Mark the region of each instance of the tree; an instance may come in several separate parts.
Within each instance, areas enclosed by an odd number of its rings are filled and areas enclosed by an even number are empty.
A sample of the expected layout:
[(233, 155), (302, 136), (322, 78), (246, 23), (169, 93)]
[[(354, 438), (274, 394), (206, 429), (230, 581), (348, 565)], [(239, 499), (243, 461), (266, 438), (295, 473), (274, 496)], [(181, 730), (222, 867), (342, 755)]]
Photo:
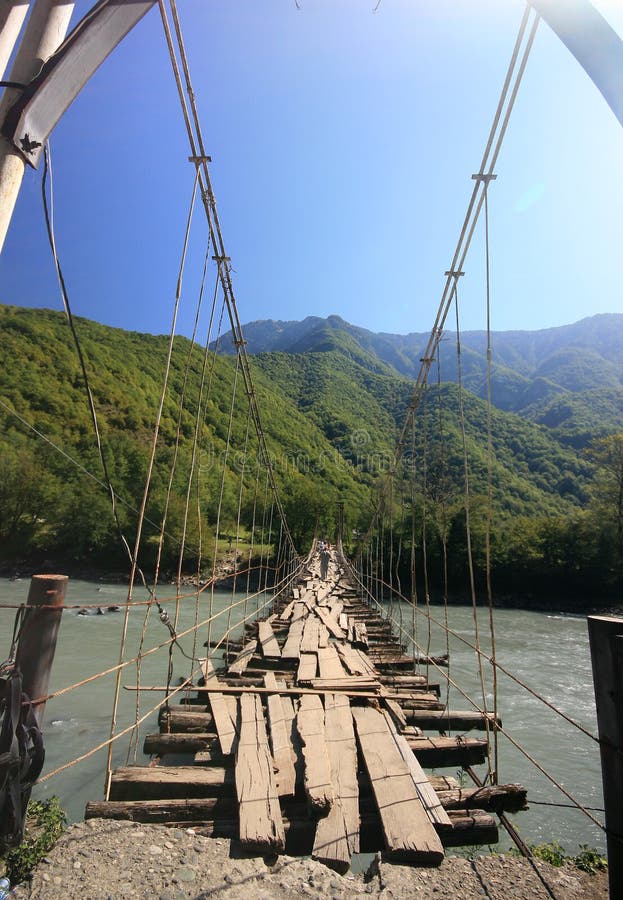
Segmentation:
[(623, 433), (618, 433), (594, 440), (589, 445), (586, 452), (588, 457), (596, 464), (598, 468), (592, 491), (594, 504), (597, 510), (605, 516), (607, 521), (613, 522), (616, 530), (617, 544), (619, 555), (623, 557)]

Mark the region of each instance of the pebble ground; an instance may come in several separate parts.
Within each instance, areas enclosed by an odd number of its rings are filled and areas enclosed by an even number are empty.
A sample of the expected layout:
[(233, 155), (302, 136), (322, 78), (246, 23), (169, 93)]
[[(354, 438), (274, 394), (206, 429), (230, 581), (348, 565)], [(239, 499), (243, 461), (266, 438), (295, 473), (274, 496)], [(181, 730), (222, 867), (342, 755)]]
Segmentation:
[(91, 820), (72, 825), (37, 869), (31, 882), (17, 887), (14, 896), (20, 900), (61, 900), (125, 900), (131, 898), (158, 900), (215, 899), (224, 900), (292, 900), (303, 897), (362, 900), (380, 895), (385, 900), (412, 898), (489, 898), (495, 900), (572, 900), (579, 898), (608, 899), (607, 876), (603, 873), (591, 876), (567, 865), (561, 868), (508, 856), (447, 857), (439, 868), (425, 869), (391, 864), (376, 858), (366, 875), (340, 875), (309, 859), (282, 856), (273, 861), (245, 855), (237, 849), (236, 842), (205, 837), (193, 829), (178, 829), (104, 820)]

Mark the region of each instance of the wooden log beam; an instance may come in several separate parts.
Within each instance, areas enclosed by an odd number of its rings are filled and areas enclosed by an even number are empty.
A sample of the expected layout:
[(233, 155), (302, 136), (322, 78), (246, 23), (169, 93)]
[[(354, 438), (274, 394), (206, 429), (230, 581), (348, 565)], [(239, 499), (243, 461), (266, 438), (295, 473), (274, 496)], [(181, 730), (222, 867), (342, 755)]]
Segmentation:
[[(490, 729), (495, 727), (496, 719), (493, 713), (484, 714), (477, 710), (457, 711), (450, 711), (430, 709), (406, 709), (405, 715), (408, 722), (416, 725), (423, 729), (443, 731), (448, 730), (464, 731), (473, 730), (486, 730), (488, 721)], [(496, 721), (501, 724), (499, 717)]]
[(159, 766), (151, 767), (133, 766), (117, 768), (112, 774), (110, 792), (110, 799), (115, 800), (164, 799), (186, 798), (189, 794), (198, 798), (220, 796), (224, 793), (232, 793), (234, 786), (233, 771), (221, 767), (207, 768), (192, 766)]
[[(209, 800), (192, 800), (180, 799), (165, 801), (152, 800), (136, 801), (92, 801), (88, 803), (84, 818), (102, 818), (158, 824), (192, 825), (204, 836), (234, 839), (238, 837), (238, 819), (231, 807), (223, 806), (223, 816), (220, 815), (220, 802), (214, 807)], [(449, 811), (452, 828), (443, 835), (443, 843), (446, 847), (473, 846), (496, 843), (498, 838), (498, 832), (495, 820), (483, 810)], [(290, 853), (310, 854), (313, 848), (314, 828), (310, 826), (309, 816), (304, 815), (295, 819), (283, 818), (284, 831), (287, 837), (286, 849)], [(360, 852), (374, 853), (383, 847), (383, 837), (378, 815), (374, 813), (366, 813), (361, 816), (360, 829)], [(227, 808), (231, 810), (229, 817), (225, 818)]]

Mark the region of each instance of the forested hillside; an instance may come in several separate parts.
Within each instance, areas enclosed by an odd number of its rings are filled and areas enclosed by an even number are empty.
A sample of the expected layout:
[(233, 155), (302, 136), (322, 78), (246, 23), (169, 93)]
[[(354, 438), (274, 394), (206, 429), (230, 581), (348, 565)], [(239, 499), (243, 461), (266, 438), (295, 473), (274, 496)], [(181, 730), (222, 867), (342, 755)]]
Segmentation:
[[(609, 350), (595, 349), (608, 377), (584, 390), (572, 352), (565, 363), (562, 345), (552, 338), (547, 366), (542, 343), (525, 335), (522, 347), (535, 347), (520, 366), (513, 358), (521, 353), (511, 341), (504, 351), (508, 383), (523, 384), (521, 414), (493, 408), (491, 473), (494, 580), (501, 593), (548, 593), (611, 596), (621, 585), (623, 453), (620, 360), (616, 360), (616, 322), (611, 322)], [(273, 348), (252, 358), (258, 401), (279, 487), (295, 540), (306, 550), (315, 530), (333, 533), (337, 500), (344, 500), (348, 541), (367, 525), (379, 479), (387, 470), (414, 384), (391, 361), (380, 357), (368, 332), (331, 320), (315, 320), (276, 330), (271, 323), (249, 327), (251, 351), (254, 334), (273, 344), (296, 338), (289, 353)], [(67, 322), (61, 313), (0, 305), (0, 554), (5, 570), (49, 559), (92, 566), (94, 570), (123, 568), (124, 560), (105, 489), (82, 378)], [(254, 439), (250, 438), (246, 399), (233, 356), (209, 354), (206, 377), (203, 348), (176, 337), (153, 482), (147, 503), (148, 531), (143, 563), (148, 564), (156, 554), (156, 533), (165, 513), (169, 471), (176, 460), (165, 530), (173, 536), (181, 532), (202, 371), (209, 390), (199, 413), (199, 459), (192, 490), (200, 498), (201, 518), (188, 525), (184, 565), (192, 572), (200, 533), (203, 537), (202, 562), (210, 561), (219, 505), (221, 538), (234, 531), (238, 517), (248, 535), (256, 527), (257, 497), (264, 489), (265, 473), (259, 471)], [(487, 409), (479, 390), (463, 392), (462, 403), (456, 383), (431, 384), (420, 409), (413, 439), (415, 481), (396, 502), (396, 532), (405, 527), (405, 545), (414, 538), (403, 522), (407, 505), (418, 510), (427, 531), (430, 566), (440, 565), (443, 542), (451, 552), (450, 580), (459, 591), (465, 567), (464, 451), (460, 412), (463, 405), (477, 574), (482, 573), (489, 459), (486, 436)], [(168, 338), (120, 331), (78, 318), (77, 325), (99, 419), (103, 445), (125, 533), (132, 543), (148, 462), (167, 349)], [(179, 549), (175, 539), (167, 543), (162, 566), (174, 569)], [(229, 434), (229, 449), (224, 479), (220, 476)], [(231, 406), (232, 386), (237, 378), (236, 402)], [(483, 354), (474, 337), (474, 359)]]
[[(623, 315), (608, 314), (591, 317), (571, 325), (531, 332), (492, 332), (492, 401), (500, 410), (515, 412), (534, 422), (558, 429), (556, 438), (577, 447), (583, 447), (596, 436), (623, 429)], [(416, 378), (429, 337), (428, 333), (413, 333), (405, 335), (377, 334), (352, 325), (336, 315), (324, 319), (309, 317), (301, 322), (262, 321), (248, 323), (244, 328), (250, 353), (279, 352), (295, 353), (337, 351), (375, 371)], [(486, 397), (487, 337), (481, 330), (461, 333), (462, 375), (465, 387), (481, 398)], [(448, 329), (439, 347), (443, 381), (457, 381), (456, 334)], [(220, 343), (220, 352), (230, 352), (231, 341), (226, 334)]]

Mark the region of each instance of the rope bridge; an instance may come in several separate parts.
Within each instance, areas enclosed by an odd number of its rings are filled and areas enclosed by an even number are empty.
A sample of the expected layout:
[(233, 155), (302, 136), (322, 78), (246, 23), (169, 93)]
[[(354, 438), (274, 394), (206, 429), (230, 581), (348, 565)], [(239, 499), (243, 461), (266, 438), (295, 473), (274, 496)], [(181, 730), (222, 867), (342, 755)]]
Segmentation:
[[(129, 567), (129, 587), (121, 609), (121, 639), (116, 663), (32, 700), (35, 709), (106, 678), (114, 680), (110, 729), (91, 748), (38, 777), (38, 785), (106, 751), (105, 800), (91, 803), (87, 814), (201, 825), (211, 833), (238, 836), (246, 846), (263, 852), (299, 848), (340, 869), (349, 866), (353, 852), (383, 847), (397, 859), (438, 864), (446, 846), (497, 840), (495, 813), (525, 854), (530, 852), (505, 815), (525, 806), (525, 790), (501, 782), (500, 742), (504, 738), (600, 830), (602, 822), (501, 723), (497, 683), (502, 676), (593, 744), (598, 738), (502, 664), (497, 657), (491, 564), (494, 464), (491, 389), (492, 378), (489, 194), (497, 161), (539, 21), (529, 7), (524, 14), (456, 247), (445, 280), (439, 307), (388, 470), (379, 483), (368, 526), (349, 560), (342, 527), (335, 526), (335, 548), (296, 546), (287, 518), (237, 309), (231, 260), (225, 246), (176, 3), (158, 2), (189, 147), (189, 203), (174, 294), (168, 347), (135, 535), (128, 539), (117, 512), (120, 501), (109, 473), (89, 376), (54, 237), (52, 163), (47, 147), (42, 185), (45, 218), (65, 312), (79, 359), (101, 463), (96, 479), (107, 491)], [(473, 475), (462, 369), (459, 289), (472, 240), (483, 217), (487, 354), (487, 417), (483, 578), (475, 561)], [(174, 342), (192, 241), (200, 229), (203, 243), (192, 333), (179, 384), (170, 382)], [(473, 638), (453, 628), (450, 601), (448, 540), (451, 514), (463, 517), (465, 592), (471, 602)], [(459, 434), (451, 442), (444, 404), (447, 395), (439, 347), (453, 313), (458, 383), (450, 398), (458, 410)], [(463, 687), (452, 660), (457, 643), (471, 652), (475, 696)], [(168, 475), (158, 519), (149, 512), (157, 465), (165, 457)], [(422, 765), (461, 767), (476, 784), (469, 790), (450, 777), (426, 776)], [(10, 699), (8, 688), (1, 712), (17, 731), (21, 705), (30, 710), (30, 700)], [(144, 664), (158, 654), (166, 674), (163, 685), (144, 684)], [(22, 604), (17, 632), (2, 675), (15, 671), (15, 649), (30, 621)], [(458, 448), (462, 464), (462, 485), (450, 484), (447, 456)], [(219, 355), (225, 321), (234, 338), (235, 354), (230, 364)], [(176, 410), (172, 440), (163, 441), (163, 416), (172, 407)], [(166, 757), (185, 752), (193, 764), (173, 771)], [(163, 561), (173, 547), (177, 562), (173, 576), (163, 574)], [(139, 766), (140, 741), (159, 765)], [(218, 405), (227, 428), (217, 435), (212, 413)], [(161, 732), (144, 736), (144, 728), (158, 712)], [(114, 769), (122, 739), (126, 739), (125, 766)], [(85, 612), (100, 604), (71, 604), (60, 607)], [(16, 774), (0, 764), (2, 787)], [(455, 695), (468, 704), (468, 711), (452, 709)], [(484, 740), (464, 737), (471, 729), (482, 729)], [(316, 829), (303, 836), (311, 815)], [(228, 403), (220, 406), (226, 381)], [(190, 433), (190, 453), (181, 440)]]

